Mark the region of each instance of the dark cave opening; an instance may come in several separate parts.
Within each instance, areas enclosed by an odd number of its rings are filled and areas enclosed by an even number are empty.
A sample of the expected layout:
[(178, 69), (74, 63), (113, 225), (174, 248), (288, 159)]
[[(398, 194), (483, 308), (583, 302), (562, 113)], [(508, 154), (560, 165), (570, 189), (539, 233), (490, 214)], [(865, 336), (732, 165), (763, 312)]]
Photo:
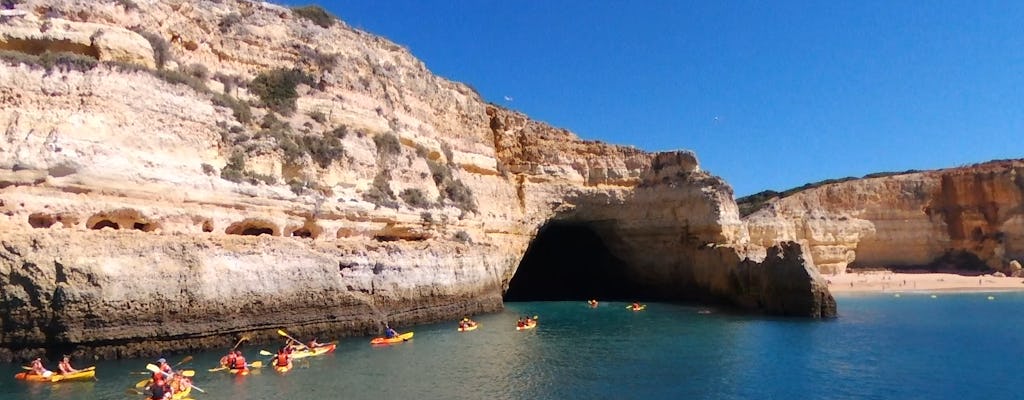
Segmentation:
[(586, 224), (554, 221), (542, 227), (530, 245), (509, 285), (504, 297), (504, 301), (554, 301), (595, 299), (602, 300), (633, 300), (638, 292), (628, 279), (625, 262), (614, 257), (600, 236)]

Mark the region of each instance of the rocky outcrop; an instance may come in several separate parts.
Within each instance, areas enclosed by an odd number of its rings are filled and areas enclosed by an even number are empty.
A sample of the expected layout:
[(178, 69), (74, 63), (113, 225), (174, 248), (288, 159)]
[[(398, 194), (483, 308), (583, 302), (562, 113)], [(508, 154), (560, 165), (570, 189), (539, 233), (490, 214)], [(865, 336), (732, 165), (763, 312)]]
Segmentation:
[(765, 207), (745, 218), (753, 242), (765, 244), (779, 239), (801, 241), (808, 245), (816, 265), (825, 273), (844, 273), (848, 267), (884, 267), (922, 269), (994, 270), (1012, 274), (1011, 260), (1024, 258), (1024, 160), (1005, 160), (958, 168), (901, 174), (829, 184), (770, 201)]
[[(402, 47), (336, 22), (328, 28), (272, 4), (243, 1), (146, 1), (136, 7), (74, 0), (27, 1), (0, 34), (52, 43), (77, 43), (74, 48), (44, 46), (46, 50), (100, 60), (56, 67), (33, 61), (34, 51), (0, 63), (0, 358), (24, 357), (44, 349), (54, 352), (90, 352), (103, 357), (141, 356), (151, 349), (182, 350), (230, 344), (242, 332), (260, 337), (285, 326), (299, 334), (343, 335), (376, 333), (384, 321), (404, 325), (496, 310), (527, 248), (541, 227), (552, 221), (575, 221), (592, 227), (615, 255), (626, 261), (626, 275), (649, 298), (714, 301), (777, 314), (822, 317), (835, 315), (835, 304), (802, 246), (763, 240), (753, 245), (726, 182), (701, 170), (694, 154), (687, 152), (650, 153), (576, 138), (573, 134), (487, 104), (467, 86), (436, 77)], [(106, 35), (122, 39), (96, 45)], [(92, 29), (90, 47), (80, 38)]]

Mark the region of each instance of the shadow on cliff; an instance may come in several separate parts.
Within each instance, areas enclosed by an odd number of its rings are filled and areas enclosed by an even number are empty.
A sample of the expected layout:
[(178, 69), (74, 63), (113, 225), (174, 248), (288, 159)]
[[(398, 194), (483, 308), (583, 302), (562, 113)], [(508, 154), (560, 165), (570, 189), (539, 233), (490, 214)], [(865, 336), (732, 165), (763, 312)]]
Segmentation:
[(504, 297), (504, 301), (544, 301), (596, 299), (607, 300), (634, 300), (639, 293), (627, 278), (625, 262), (615, 257), (597, 233), (585, 224), (559, 221), (553, 221), (542, 227), (529, 247), (509, 285)]

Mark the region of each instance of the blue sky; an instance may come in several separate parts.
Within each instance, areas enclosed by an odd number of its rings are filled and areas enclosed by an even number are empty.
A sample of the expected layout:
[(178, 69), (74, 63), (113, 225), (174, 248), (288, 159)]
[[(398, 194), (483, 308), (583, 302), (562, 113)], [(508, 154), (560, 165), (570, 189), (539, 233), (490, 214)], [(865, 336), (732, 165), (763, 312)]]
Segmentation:
[[(326, 0), (318, 3), (351, 25), (405, 45), (437, 75), (472, 85), (488, 100), (525, 113), (536, 119), (571, 130), (581, 137), (653, 150), (694, 149), (704, 169), (727, 179), (739, 197), (767, 189), (781, 190), (824, 179), (863, 175), (874, 172), (950, 167), (995, 159), (1024, 157), (1024, 1), (847, 1), (843, 2), (743, 1), (569, 1), (557, 0), (515, 1), (370, 1)], [(311, 2), (284, 1), (293, 5)]]

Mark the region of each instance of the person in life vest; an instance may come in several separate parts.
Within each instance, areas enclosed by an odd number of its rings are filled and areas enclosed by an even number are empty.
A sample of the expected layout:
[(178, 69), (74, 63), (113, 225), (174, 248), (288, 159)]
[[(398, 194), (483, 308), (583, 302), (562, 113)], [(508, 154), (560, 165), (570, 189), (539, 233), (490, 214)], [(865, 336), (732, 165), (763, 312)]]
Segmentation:
[(234, 362), (231, 367), (232, 369), (244, 371), (248, 369), (246, 361), (244, 357), (240, 351), (236, 351), (235, 354)]
[(639, 310), (641, 306), (638, 302), (633, 302), (632, 305), (632, 309), (635, 310)]
[(42, 363), (41, 358), (37, 358), (31, 361), (31, 366), (32, 370), (35, 374), (40, 375), (48, 379), (52, 374), (52, 372), (48, 370), (44, 367)]
[(231, 350), (226, 356), (222, 358), (222, 366), (231, 368), (234, 365), (235, 359), (237, 356), (235, 351)]
[(61, 374), (69, 374), (74, 373), (79, 371), (72, 367), (70, 363), (70, 356), (64, 355), (61, 362), (57, 365)]
[(291, 360), (291, 356), (288, 350), (288, 346), (282, 346), (279, 350), (275, 358), (275, 366), (280, 367), (286, 367), (290, 365), (292, 361)]
[(592, 307), (596, 307), (598, 306), (598, 302), (596, 299), (592, 299), (588, 301), (588, 304)]
[(163, 376), (158, 376), (153, 378), (153, 382), (149, 385), (149, 390), (151, 394), (150, 399), (155, 400), (162, 400), (169, 399), (173, 396), (169, 386), (165, 382)]
[(385, 336), (387, 339), (391, 339), (399, 336), (398, 332), (393, 329), (387, 324), (386, 323)]
[(159, 377), (162, 380), (174, 374), (174, 371), (164, 358), (161, 358), (157, 360), (158, 371), (153, 372), (152, 377), (154, 381)]
[(517, 327), (520, 328), (524, 327), (525, 325), (525, 324), (522, 317), (519, 317), (517, 321)]

